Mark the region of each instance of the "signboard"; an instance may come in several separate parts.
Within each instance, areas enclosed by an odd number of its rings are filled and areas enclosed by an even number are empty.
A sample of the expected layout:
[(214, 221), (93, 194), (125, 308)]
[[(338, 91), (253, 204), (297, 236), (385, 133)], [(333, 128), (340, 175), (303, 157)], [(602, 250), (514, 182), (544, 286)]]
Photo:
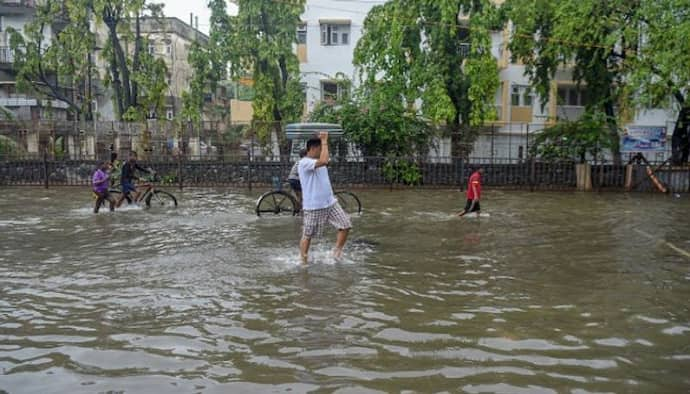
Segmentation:
[(667, 130), (665, 126), (636, 126), (633, 125), (624, 127), (621, 139), (621, 152), (627, 153), (646, 152), (665, 152), (666, 148)]

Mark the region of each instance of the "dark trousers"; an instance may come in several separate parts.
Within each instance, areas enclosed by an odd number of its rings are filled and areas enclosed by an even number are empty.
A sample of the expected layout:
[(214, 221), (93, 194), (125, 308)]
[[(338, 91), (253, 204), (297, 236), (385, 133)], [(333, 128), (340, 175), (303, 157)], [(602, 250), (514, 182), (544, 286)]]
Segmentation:
[(103, 192), (93, 192), (97, 195), (97, 199), (95, 204), (94, 213), (98, 213), (99, 210), (102, 204), (107, 200), (109, 201), (110, 205), (110, 212), (114, 211), (115, 207), (115, 202), (108, 191), (107, 190)]

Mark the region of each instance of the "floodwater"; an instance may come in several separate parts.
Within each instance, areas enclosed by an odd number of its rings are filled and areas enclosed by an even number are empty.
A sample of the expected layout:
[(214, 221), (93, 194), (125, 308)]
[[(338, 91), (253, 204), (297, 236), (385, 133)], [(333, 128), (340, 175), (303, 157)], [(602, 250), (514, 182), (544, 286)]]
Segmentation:
[(482, 202), (485, 217), (458, 219), (449, 215), (464, 205), (464, 195), (455, 191), (359, 191), (365, 211), (356, 219), (345, 261), (337, 262), (328, 257), (334, 233), (315, 247), (313, 264), (301, 268), (298, 257), (299, 218), (256, 217), (252, 209), (260, 191), (190, 190), (176, 193), (181, 206), (171, 211), (129, 209), (92, 215), (89, 192), (83, 189), (3, 188), (0, 192), (0, 393), (98, 393), (359, 392), (570, 393), (621, 392), (671, 393), (690, 392), (690, 196), (488, 192)]

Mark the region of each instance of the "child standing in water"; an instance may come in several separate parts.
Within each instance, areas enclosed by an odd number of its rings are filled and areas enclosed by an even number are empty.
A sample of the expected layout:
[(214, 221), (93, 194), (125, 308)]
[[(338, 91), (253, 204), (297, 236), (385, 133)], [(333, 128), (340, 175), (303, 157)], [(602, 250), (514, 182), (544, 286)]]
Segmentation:
[(110, 195), (108, 190), (109, 186), (109, 176), (108, 171), (110, 166), (110, 162), (102, 162), (98, 169), (94, 173), (92, 181), (93, 191), (97, 196), (97, 198), (94, 209), (94, 213), (98, 213), (100, 206), (105, 202), (103, 201), (108, 200), (110, 204), (110, 212), (114, 211), (115, 207), (115, 201)]
[(468, 182), (467, 197), (466, 205), (463, 211), (458, 213), (458, 216), (461, 217), (467, 214), (467, 213), (476, 212), (478, 217), (480, 213), (481, 183), (481, 177), (484, 172), (483, 168), (481, 166), (476, 168), (476, 169), (469, 178)]

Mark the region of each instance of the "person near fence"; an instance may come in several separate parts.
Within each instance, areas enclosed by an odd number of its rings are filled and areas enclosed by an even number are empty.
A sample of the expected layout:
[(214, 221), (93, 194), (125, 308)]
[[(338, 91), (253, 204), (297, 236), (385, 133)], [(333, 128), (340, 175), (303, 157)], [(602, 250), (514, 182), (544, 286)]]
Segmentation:
[(98, 213), (101, 206), (107, 199), (109, 202), (111, 213), (115, 208), (115, 202), (108, 190), (109, 188), (109, 172), (110, 162), (102, 162), (99, 167), (94, 173), (92, 181), (93, 191), (97, 196), (94, 209), (94, 213)]
[(119, 160), (117, 152), (111, 150), (110, 159), (110, 179), (113, 184), (117, 184), (120, 183), (120, 176), (123, 164), (121, 160)]
[(288, 181), (294, 194), (296, 195), (300, 203), (302, 199), (302, 190), (300, 181), (299, 176), (299, 164), (300, 160), (306, 156), (306, 149), (301, 149), (299, 153), (299, 159), (293, 166), (288, 176)]
[(140, 178), (136, 176), (136, 170), (147, 173), (151, 173), (151, 171), (138, 165), (137, 160), (137, 153), (133, 150), (129, 155), (128, 161), (122, 166), (121, 176), (120, 180), (122, 193), (117, 203), (117, 207), (121, 206), (122, 202), (126, 199), (129, 201), (138, 201), (139, 194), (134, 183), (135, 180), (139, 180)]
[(311, 239), (320, 234), (328, 222), (337, 229), (337, 238), (333, 256), (339, 260), (342, 256), (343, 250), (351, 225), (350, 217), (342, 208), (334, 195), (327, 168), (329, 161), (328, 132), (320, 132), (318, 138), (312, 138), (307, 141), (307, 155), (299, 161), (298, 172), (302, 188), (303, 202), (303, 232), (300, 244), (300, 255), (304, 264), (308, 263), (308, 255)]
[(466, 205), (463, 211), (457, 214), (461, 217), (469, 213), (476, 212), (478, 217), (480, 212), (481, 184), (481, 177), (484, 172), (483, 168), (480, 166), (475, 169), (475, 170), (469, 178), (468, 183), (467, 194), (467, 198)]

